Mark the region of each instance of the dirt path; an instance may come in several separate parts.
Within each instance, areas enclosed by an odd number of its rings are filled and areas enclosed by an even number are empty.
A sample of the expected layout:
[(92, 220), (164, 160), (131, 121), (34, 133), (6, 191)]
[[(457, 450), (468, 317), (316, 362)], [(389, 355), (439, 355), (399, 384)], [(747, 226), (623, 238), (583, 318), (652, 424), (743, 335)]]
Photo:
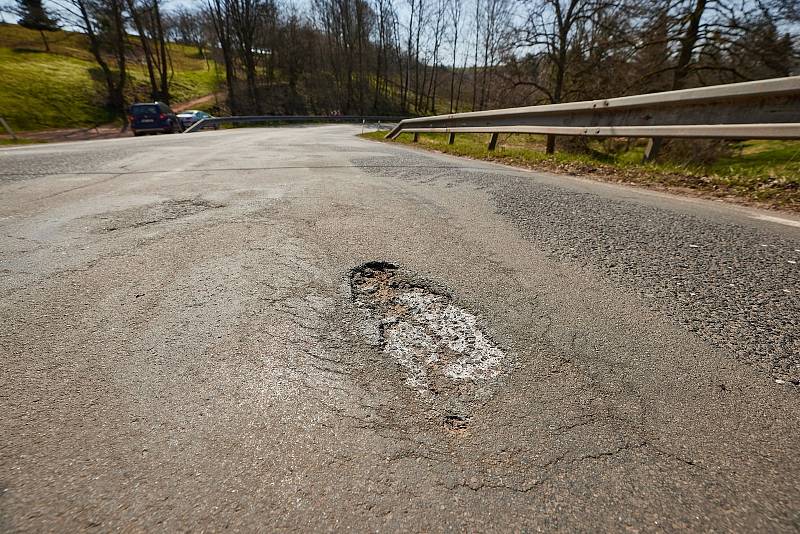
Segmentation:
[(219, 92), (206, 95), (183, 103), (177, 104), (172, 107), (174, 111), (179, 112), (195, 108), (198, 106), (219, 100), (223, 98), (224, 94), (225, 93)]

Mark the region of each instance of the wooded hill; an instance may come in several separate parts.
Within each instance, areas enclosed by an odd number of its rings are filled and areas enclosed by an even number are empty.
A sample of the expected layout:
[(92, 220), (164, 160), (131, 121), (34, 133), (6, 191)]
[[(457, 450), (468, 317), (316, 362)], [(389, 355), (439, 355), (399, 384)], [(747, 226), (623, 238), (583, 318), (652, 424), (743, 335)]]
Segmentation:
[[(50, 52), (46, 52), (42, 38), (38, 31), (27, 29), (14, 24), (0, 24), (0, 116), (4, 117), (16, 131), (37, 130), (50, 128), (87, 127), (119, 120), (119, 112), (107, 105), (107, 90), (97, 65), (88, 49), (87, 37), (80, 33), (61, 31), (46, 33)], [(221, 81), (215, 62), (202, 58), (195, 47), (170, 42), (169, 47), (172, 69), (170, 73), (170, 85), (173, 102), (187, 101), (215, 92)], [(125, 101), (150, 100), (150, 90), (145, 69), (140, 60), (136, 36), (129, 36), (129, 79), (125, 89)]]
[[(195, 25), (176, 36), (184, 42), (212, 42), (225, 71), (232, 109), (244, 112), (306, 112), (379, 113), (399, 111), (413, 115), (592, 99), (783, 76), (798, 72), (798, 2), (794, 0), (496, 0), (313, 0), (307, 13), (272, 0), (208, 0), (185, 17)], [(153, 6), (159, 0), (141, 0)]]
[[(274, 0), (205, 0), (179, 9), (165, 10), (162, 0), (62, 0), (42, 7), (63, 26), (80, 29), (81, 35), (60, 32), (51, 37), (53, 54), (96, 64), (88, 71), (93, 98), (102, 92), (105, 114), (123, 117), (126, 104), (139, 96), (173, 102), (204, 90), (213, 92), (215, 79), (223, 82), (225, 113), (352, 114), (427, 114), (601, 98), (790, 75), (798, 72), (800, 9), (796, 0), (420, 0), (312, 0), (306, 11)], [(34, 60), (35, 32), (30, 32), (23, 44), (5, 44), (5, 70), (14, 62), (18, 71)], [(39, 13), (40, 0), (17, 0), (18, 12)], [(59, 53), (59, 36), (69, 44), (69, 54)], [(60, 77), (41, 70), (41, 82)], [(17, 35), (21, 29), (5, 25), (3, 31)], [(22, 77), (33, 81), (32, 71)]]

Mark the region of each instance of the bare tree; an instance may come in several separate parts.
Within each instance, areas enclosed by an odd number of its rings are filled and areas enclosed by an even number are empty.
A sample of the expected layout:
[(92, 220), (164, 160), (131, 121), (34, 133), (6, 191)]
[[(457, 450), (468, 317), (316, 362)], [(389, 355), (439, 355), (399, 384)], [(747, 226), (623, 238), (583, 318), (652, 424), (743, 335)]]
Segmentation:
[(414, 53), (413, 57), (414, 71), (415, 108), (418, 113), (419, 111), (421, 99), (421, 89), (419, 71), (421, 65), (420, 60), (420, 43), (423, 32), (425, 17), (426, 0), (417, 0), (417, 23), (415, 35)]
[(509, 35), (509, 28), (511, 16), (511, 3), (507, 0), (486, 0), (486, 8), (483, 38), (483, 64), (480, 97), (480, 108), (486, 108), (490, 95), (490, 88), (492, 73), (501, 53), (506, 46), (506, 40)]
[[(56, 4), (67, 15), (71, 17), (71, 23), (82, 30), (87, 37), (89, 49), (102, 73), (106, 91), (106, 103), (111, 111), (121, 117), (123, 121), (127, 121), (125, 89), (127, 82), (127, 61), (126, 36), (122, 0), (64, 0)], [(110, 55), (115, 65), (107, 59), (106, 54)]]
[(445, 19), (448, 9), (448, 0), (437, 0), (435, 14), (435, 23), (433, 33), (432, 70), (427, 92), (428, 100), (426, 111), (429, 109), (434, 115), (436, 112), (436, 97), (438, 82), (438, 75), (440, 58), (439, 57), (440, 49), (444, 36), (446, 23)]
[[(518, 31), (521, 44), (534, 50), (537, 60), (532, 62), (536, 70), (525, 83), (535, 87), (544, 94), (550, 103), (560, 103), (564, 97), (565, 84), (570, 68), (570, 59), (584, 53), (581, 40), (581, 26), (589, 23), (598, 12), (614, 4), (600, 0), (529, 0), (526, 22)], [(547, 138), (547, 153), (552, 154), (555, 150), (555, 135)]]
[(185, 7), (180, 7), (173, 12), (171, 24), (170, 25), (174, 33), (174, 39), (184, 44), (195, 46), (199, 55), (207, 60), (206, 49), (208, 45), (206, 30), (207, 24), (205, 13), (200, 9), (189, 9)]
[[(449, 6), (449, 10), (451, 21), (451, 38), (452, 64), (450, 82), (449, 113), (453, 113), (457, 106), (454, 109), (454, 102), (459, 101), (455, 94), (455, 84), (457, 72), (458, 56), (459, 32), (462, 16), (463, 7), (462, 0), (450, 0)], [(463, 69), (461, 69), (461, 78), (463, 81)]]
[(474, 27), (474, 46), (473, 69), (473, 74), (472, 111), (477, 110), (477, 101), (478, 91), (477, 87), (478, 79), (478, 58), (480, 42), (480, 36), (482, 27), (481, 23), (482, 19), (481, 12), (482, 5), (481, 0), (475, 0)]
[(168, 103), (170, 99), (169, 85), (170, 75), (170, 66), (166, 35), (164, 29), (164, 23), (160, 9), (159, 0), (126, 0), (129, 13), (139, 37), (149, 77), (151, 89), (151, 97), (155, 100), (163, 101)]
[[(797, 0), (526, 0), (516, 12), (511, 0), (409, 0), (399, 12), (392, 0), (315, 0), (308, 12), (270, 0), (209, 0), (201, 13), (184, 8), (163, 13), (164, 0), (52, 0), (67, 7), (73, 19), (69, 24), (83, 28), (106, 85), (109, 109), (123, 110), (128, 90), (127, 63), (132, 57), (146, 65), (152, 98), (169, 100), (171, 79), (170, 40), (197, 45), (201, 57), (207, 48), (225, 68), (229, 106), (233, 112), (276, 110), (292, 112), (309, 108), (326, 112), (367, 113), (371, 111), (438, 112), (449, 85), (449, 111), (484, 109), (501, 105), (551, 103), (787, 75), (798, 69)], [(522, 23), (510, 33), (510, 20), (518, 14)], [(547, 151), (555, 149), (555, 138), (548, 137)]]
[(212, 24), (222, 55), (223, 62), (225, 67), (227, 91), (228, 91), (228, 105), (233, 113), (238, 112), (239, 108), (236, 87), (235, 62), (233, 48), (233, 31), (228, 0), (208, 0), (208, 10)]
[(680, 49), (678, 55), (677, 61), (673, 68), (673, 78), (672, 89), (679, 89), (683, 87), (689, 74), (689, 69), (695, 49), (700, 38), (700, 30), (701, 22), (707, 6), (707, 0), (694, 0), (694, 5), (690, 7), (688, 11), (685, 15), (687, 21), (686, 28), (683, 34), (680, 38)]
[(261, 29), (262, 17), (265, 8), (260, 0), (225, 0), (230, 14), (232, 33), (235, 38), (239, 57), (243, 66), (251, 103), (258, 115), (264, 111), (258, 93), (257, 70), (257, 54), (261, 53), (256, 48), (256, 41), (257, 33)]

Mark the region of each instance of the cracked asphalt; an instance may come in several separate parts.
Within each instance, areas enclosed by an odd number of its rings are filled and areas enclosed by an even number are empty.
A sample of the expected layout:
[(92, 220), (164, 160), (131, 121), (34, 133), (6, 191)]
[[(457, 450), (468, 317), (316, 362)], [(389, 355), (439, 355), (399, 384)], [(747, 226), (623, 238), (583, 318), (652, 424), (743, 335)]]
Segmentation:
[[(800, 222), (791, 216), (574, 178), (528, 172), (358, 139), (354, 126), (249, 129), (0, 149), (0, 532), (129, 531), (635, 531), (795, 532), (800, 529)], [(386, 296), (369, 287), (351, 288), (354, 268), (384, 261), (405, 273)], [(448, 368), (471, 343), (499, 356), (473, 375)], [(409, 369), (438, 375), (424, 395), (409, 385)], [(380, 324), (363, 302), (379, 310)]]

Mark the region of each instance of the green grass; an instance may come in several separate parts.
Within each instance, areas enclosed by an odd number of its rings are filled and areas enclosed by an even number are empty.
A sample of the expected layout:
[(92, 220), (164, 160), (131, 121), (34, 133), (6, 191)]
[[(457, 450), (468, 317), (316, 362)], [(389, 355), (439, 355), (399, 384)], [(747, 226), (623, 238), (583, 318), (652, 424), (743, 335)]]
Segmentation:
[(37, 144), (45, 142), (43, 141), (32, 139), (25, 139), (19, 138), (17, 139), (0, 139), (0, 146), (7, 145), (18, 145)]
[[(88, 51), (85, 36), (79, 33), (60, 31), (47, 34), (51, 52), (46, 53), (39, 33), (11, 24), (0, 24), (0, 113), (16, 131), (33, 131), (54, 128), (87, 127), (111, 122), (116, 119), (104, 106), (104, 88), (98, 73), (99, 69)], [(170, 48), (174, 70), (171, 87), (173, 102), (187, 101), (214, 92), (219, 86), (213, 63), (207, 64), (194, 48), (171, 43)], [(128, 101), (149, 100), (149, 85), (146, 70), (142, 64), (130, 57)], [(137, 39), (131, 35), (130, 39), (134, 50), (138, 45)]]
[[(455, 155), (554, 172), (585, 175), (598, 179), (694, 191), (699, 194), (736, 199), (800, 212), (800, 141), (747, 141), (735, 143), (729, 154), (707, 164), (682, 161), (679, 157), (666, 156), (654, 163), (642, 163), (643, 142), (629, 146), (597, 141), (590, 142), (587, 150), (577, 153), (561, 149), (551, 156), (544, 153), (544, 138), (540, 136), (515, 134), (500, 136), (497, 148), (494, 152), (488, 151), (489, 134), (458, 134), (453, 145), (447, 144), (447, 134), (420, 134), (416, 146)], [(413, 144), (413, 134), (401, 134), (396, 141), (405, 144)], [(369, 139), (383, 140), (386, 132), (373, 132), (362, 135)]]
[(86, 126), (108, 122), (113, 118), (102, 105), (102, 96), (95, 90), (90, 71), (92, 65), (82, 60), (69, 57), (31, 52), (16, 52), (6, 48), (0, 48), (0, 79), (4, 80), (0, 86), (0, 116), (4, 117), (15, 130), (36, 130), (52, 127)]
[[(194, 71), (187, 70), (177, 73), (170, 87), (173, 102), (183, 102), (215, 92), (218, 88), (219, 82), (214, 71), (210, 70)], [(135, 78), (141, 85), (148, 83), (147, 78), (138, 73)]]
[[(89, 51), (86, 37), (80, 33), (64, 31), (45, 32), (52, 54), (65, 56), (88, 61), (92, 61), (92, 56)], [(44, 52), (45, 48), (39, 32), (24, 28), (15, 24), (0, 24), (0, 47), (21, 51)]]

